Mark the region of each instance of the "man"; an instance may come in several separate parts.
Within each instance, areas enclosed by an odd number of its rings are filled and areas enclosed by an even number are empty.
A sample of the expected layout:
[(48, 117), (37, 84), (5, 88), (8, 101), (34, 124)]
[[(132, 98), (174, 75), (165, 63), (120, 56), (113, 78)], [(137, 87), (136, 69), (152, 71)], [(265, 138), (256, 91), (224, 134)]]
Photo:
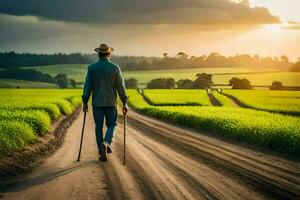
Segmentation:
[[(128, 110), (126, 105), (127, 99), (125, 86), (121, 71), (118, 65), (115, 64), (110, 61), (111, 54), (114, 49), (105, 44), (99, 44), (101, 45), (94, 50), (98, 53), (99, 58), (98, 62), (95, 63), (88, 66), (88, 70), (82, 96), (83, 106), (83, 111), (86, 112), (88, 111), (88, 101), (92, 92), (92, 97), (93, 113), (95, 124), (95, 128), (97, 144), (100, 156), (99, 159), (102, 161), (107, 161), (107, 154), (112, 152), (111, 146), (117, 124), (117, 92), (123, 104), (123, 114), (126, 115)], [(104, 117), (106, 122), (107, 130), (103, 140), (103, 127)]]

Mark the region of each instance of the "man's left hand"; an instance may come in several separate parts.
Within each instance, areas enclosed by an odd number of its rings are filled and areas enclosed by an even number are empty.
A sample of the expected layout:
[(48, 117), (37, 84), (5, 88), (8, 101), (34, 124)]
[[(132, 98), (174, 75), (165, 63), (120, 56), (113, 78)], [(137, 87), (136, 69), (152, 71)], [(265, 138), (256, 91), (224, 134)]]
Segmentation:
[(124, 116), (127, 114), (128, 110), (128, 109), (127, 105), (123, 105), (122, 110)]

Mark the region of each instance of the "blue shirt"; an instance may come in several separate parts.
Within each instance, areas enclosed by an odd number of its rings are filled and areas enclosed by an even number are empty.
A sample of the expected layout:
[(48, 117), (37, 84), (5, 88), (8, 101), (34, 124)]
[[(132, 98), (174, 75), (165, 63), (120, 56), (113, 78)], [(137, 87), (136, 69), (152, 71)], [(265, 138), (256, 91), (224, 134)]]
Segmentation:
[(92, 105), (96, 107), (109, 107), (116, 106), (117, 102), (117, 92), (123, 104), (126, 104), (127, 99), (125, 86), (121, 71), (118, 65), (114, 64), (107, 58), (100, 58), (99, 61), (93, 64), (89, 65), (84, 86), (83, 93), (82, 97), (83, 103), (87, 103), (92, 93)]

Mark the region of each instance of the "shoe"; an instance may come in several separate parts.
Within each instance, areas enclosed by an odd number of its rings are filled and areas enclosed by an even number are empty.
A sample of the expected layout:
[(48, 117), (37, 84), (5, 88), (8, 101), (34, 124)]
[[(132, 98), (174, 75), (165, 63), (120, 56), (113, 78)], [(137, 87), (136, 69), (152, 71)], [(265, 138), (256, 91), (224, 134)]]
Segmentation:
[(107, 145), (103, 143), (100, 145), (100, 160), (103, 161), (107, 161)]
[(112, 149), (111, 145), (107, 145), (107, 153), (112, 153)]

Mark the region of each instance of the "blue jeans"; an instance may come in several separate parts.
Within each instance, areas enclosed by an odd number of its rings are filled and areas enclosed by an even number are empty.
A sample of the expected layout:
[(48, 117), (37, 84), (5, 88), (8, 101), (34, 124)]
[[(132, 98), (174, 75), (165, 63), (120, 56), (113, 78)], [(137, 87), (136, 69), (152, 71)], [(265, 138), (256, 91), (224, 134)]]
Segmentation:
[[(94, 121), (96, 126), (95, 127), (96, 137), (98, 149), (103, 142), (105, 140), (110, 146), (111, 144), (113, 139), (117, 124), (117, 107), (93, 107), (93, 111)], [(107, 129), (104, 139), (103, 138), (103, 129), (104, 117)]]

